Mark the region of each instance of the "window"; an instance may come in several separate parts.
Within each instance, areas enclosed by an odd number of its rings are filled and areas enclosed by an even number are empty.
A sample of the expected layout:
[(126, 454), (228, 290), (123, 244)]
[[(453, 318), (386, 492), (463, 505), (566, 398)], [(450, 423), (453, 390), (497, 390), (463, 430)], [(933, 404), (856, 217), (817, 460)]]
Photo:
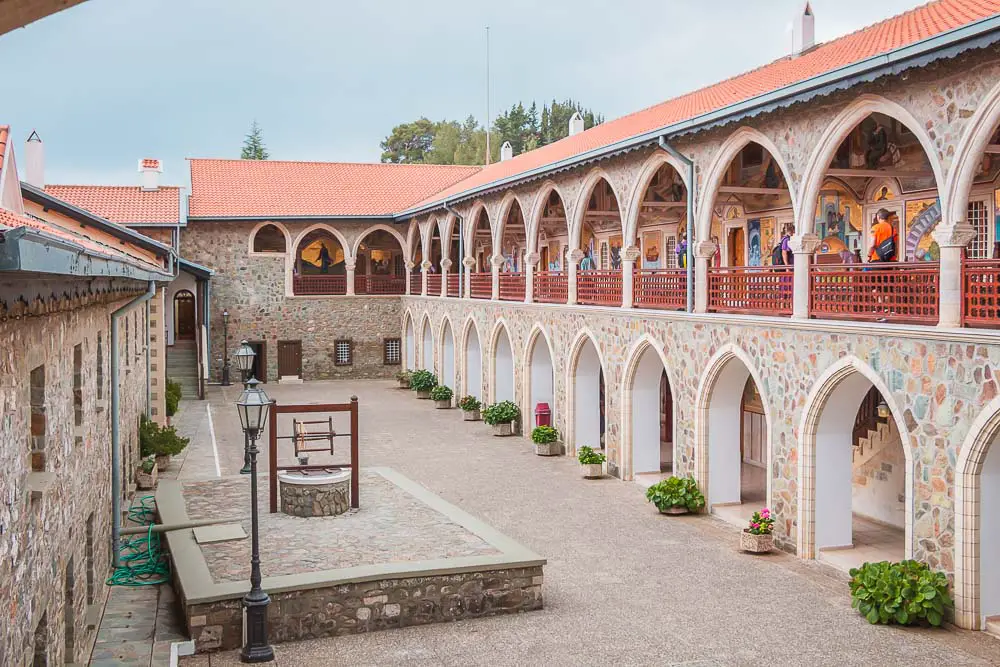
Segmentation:
[(272, 224), (267, 224), (260, 228), (254, 236), (253, 241), (253, 251), (263, 253), (284, 253), (286, 250), (286, 242), (285, 237), (281, 230), (276, 226)]
[(343, 366), (352, 365), (353, 361), (352, 356), (352, 342), (349, 340), (339, 340), (335, 342), (335, 356), (334, 361), (336, 366)]
[(383, 340), (383, 361), (384, 365), (397, 365), (401, 364), (401, 338), (388, 338)]
[(973, 259), (987, 259), (991, 256), (989, 242), (988, 208), (984, 200), (972, 200), (968, 202), (967, 219), (970, 225), (975, 229), (976, 235), (970, 242), (968, 246), (968, 258)]
[(602, 270), (606, 270), (610, 269), (609, 246), (606, 241), (602, 241), (600, 245), (600, 251), (599, 249), (600, 259), (600, 267)]
[(671, 235), (666, 237), (665, 260), (664, 266), (671, 269), (678, 268), (677, 264), (676, 245), (676, 237)]
[(30, 439), (31, 471), (36, 472), (44, 472), (45, 468), (46, 421), (45, 406), (45, 366), (41, 364), (30, 372)]
[(83, 420), (82, 374), (82, 359), (83, 353), (82, 344), (76, 344), (73, 349), (73, 396), (74, 422), (76, 426), (83, 426)]

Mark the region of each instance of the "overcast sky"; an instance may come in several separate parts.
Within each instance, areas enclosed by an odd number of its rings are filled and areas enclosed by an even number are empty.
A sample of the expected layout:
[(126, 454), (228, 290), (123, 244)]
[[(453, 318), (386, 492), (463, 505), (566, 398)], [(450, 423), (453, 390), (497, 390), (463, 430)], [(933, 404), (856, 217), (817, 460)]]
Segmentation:
[[(0, 37), (0, 62), (6, 65), (0, 105), (0, 123), (11, 124), (23, 171), (23, 141), (34, 127), (46, 145), (46, 182), (137, 184), (137, 158), (158, 157), (165, 161), (164, 183), (188, 184), (185, 157), (237, 157), (250, 120), (257, 118), (273, 160), (378, 161), (379, 143), (395, 124), (420, 117), (458, 119), (485, 116), (485, 25), (491, 26), (493, 113), (518, 101), (575, 98), (611, 119), (772, 61), (791, 50), (790, 24), (803, 3), (799, 0), (503, 0), (380, 1), (282, 0), (92, 0)], [(918, 0), (813, 0), (818, 41), (825, 41), (911, 8)]]

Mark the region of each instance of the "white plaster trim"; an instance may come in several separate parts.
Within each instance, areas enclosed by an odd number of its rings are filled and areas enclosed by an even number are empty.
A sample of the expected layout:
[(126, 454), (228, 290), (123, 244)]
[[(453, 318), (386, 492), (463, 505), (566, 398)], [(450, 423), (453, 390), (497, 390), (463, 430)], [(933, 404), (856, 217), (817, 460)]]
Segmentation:
[[(532, 326), (526, 338), (522, 353), (523, 362), (521, 375), (522, 397), (522, 409), (523, 419), (528, 420), (532, 415), (532, 405), (533, 399), (531, 392), (533, 371), (532, 366), (532, 360), (535, 346), (540, 338), (547, 344), (553, 375), (553, 403), (558, 395), (556, 383), (557, 379), (557, 360), (549, 333), (541, 323), (536, 321)], [(556, 406), (549, 406), (557, 417), (560, 411), (556, 410)]]
[[(280, 222), (264, 221), (256, 224), (252, 229), (249, 235), (248, 242), (248, 254), (252, 257), (283, 257), (288, 254), (288, 249), (293, 247), (291, 234), (285, 226)], [(281, 252), (259, 252), (253, 250), (256, 235), (260, 230), (267, 226), (274, 226), (283, 234), (285, 241), (285, 250)]]
[[(569, 347), (566, 364), (565, 381), (567, 403), (565, 413), (567, 417), (565, 440), (566, 454), (576, 455), (576, 394), (575, 379), (580, 355), (587, 341), (593, 345), (597, 354), (601, 372), (604, 376), (606, 390), (608, 383), (607, 368), (604, 355), (597, 338), (588, 326), (580, 329)], [(610, 391), (605, 391), (605, 403), (604, 407), (605, 415), (609, 415), (608, 407)]]
[[(514, 402), (517, 403), (517, 370), (518, 366), (516, 354), (515, 338), (511, 334), (511, 328), (503, 317), (498, 317), (490, 334), (489, 345), (486, 351), (489, 360), (486, 366), (489, 372), (487, 378), (485, 378), (487, 391), (484, 395), (489, 399), (488, 404), (496, 403), (496, 358), (500, 332), (503, 331), (506, 335), (511, 351), (514, 375)], [(485, 352), (481, 346), (481, 355)], [(522, 422), (525, 416), (522, 415)]]
[(632, 345), (626, 357), (625, 371), (621, 383), (622, 404), (620, 425), (622, 436), (620, 447), (620, 462), (623, 482), (634, 480), (634, 443), (632, 406), (635, 377), (642, 359), (651, 349), (659, 359), (667, 376), (673, 402), (672, 444), (673, 474), (678, 476), (678, 456), (677, 417), (680, 413), (677, 408), (677, 397), (675, 377), (664, 353), (664, 346), (650, 334), (645, 333)]
[[(470, 331), (474, 332), (480, 349), (480, 380), (482, 386), (484, 380), (483, 367), (483, 339), (477, 323), (471, 312), (466, 318), (461, 331), (461, 346), (456, 355), (456, 363), (460, 381), (459, 399), (470, 394), (468, 385), (467, 366), (468, 362), (467, 356)], [(483, 386), (479, 387), (479, 394), (485, 398), (486, 394), (483, 390)]]
[[(434, 346), (434, 340), (432, 320), (429, 311), (425, 310), (420, 320), (420, 324), (419, 339), (420, 343), (419, 352), (415, 349), (415, 356), (420, 362), (417, 368), (428, 370), (434, 372), (433, 362)], [(431, 354), (432, 358), (429, 366), (427, 361), (424, 357), (425, 339), (427, 333), (430, 333), (431, 347)]]

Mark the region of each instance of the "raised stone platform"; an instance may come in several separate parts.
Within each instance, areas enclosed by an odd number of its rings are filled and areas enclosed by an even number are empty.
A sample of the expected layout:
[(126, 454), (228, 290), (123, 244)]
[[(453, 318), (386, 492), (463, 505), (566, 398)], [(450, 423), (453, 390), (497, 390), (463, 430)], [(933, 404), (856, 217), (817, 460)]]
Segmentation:
[[(543, 558), (387, 467), (363, 470), (360, 483), (361, 508), (336, 516), (304, 518), (266, 512), (266, 498), (261, 498), (261, 557), (264, 588), (272, 597), (269, 615), (271, 641), (279, 642), (541, 609)], [(175, 583), (190, 633), (199, 652), (239, 647), (242, 635), (241, 597), (249, 590), (250, 540), (246, 538), (199, 544), (189, 528), (165, 533), (172, 558)], [(249, 480), (244, 476), (186, 483), (162, 481), (156, 495), (161, 523), (175, 523), (246, 515), (241, 523), (249, 534)]]

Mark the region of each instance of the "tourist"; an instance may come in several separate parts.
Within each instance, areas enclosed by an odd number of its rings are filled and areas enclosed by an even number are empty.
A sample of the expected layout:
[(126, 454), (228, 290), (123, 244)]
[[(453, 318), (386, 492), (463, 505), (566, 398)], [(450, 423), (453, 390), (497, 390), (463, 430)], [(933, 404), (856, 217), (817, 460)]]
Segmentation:
[(678, 239), (675, 250), (678, 268), (687, 268), (687, 247), (686, 230), (682, 229), (679, 232)]
[[(875, 223), (871, 228), (872, 240), (869, 253), (869, 263), (888, 263), (896, 261), (898, 240), (896, 232), (890, 221), (892, 216), (888, 209), (882, 208), (877, 212)], [(876, 319), (880, 322), (885, 322), (888, 316), (895, 314), (885, 305), (885, 299), (879, 292), (877, 288), (873, 288), (872, 293), (877, 304), (883, 304), (881, 308), (881, 316)], [(876, 304), (872, 312), (877, 314), (879, 309)]]

